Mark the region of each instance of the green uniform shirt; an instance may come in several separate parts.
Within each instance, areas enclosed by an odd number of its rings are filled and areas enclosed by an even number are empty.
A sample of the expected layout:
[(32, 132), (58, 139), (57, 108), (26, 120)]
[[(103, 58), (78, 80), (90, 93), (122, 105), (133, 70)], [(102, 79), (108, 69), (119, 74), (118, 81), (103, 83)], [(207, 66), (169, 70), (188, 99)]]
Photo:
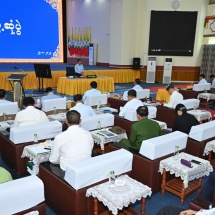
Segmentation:
[(6, 182), (13, 180), (10, 173), (6, 170), (4, 168), (0, 167), (0, 184)]
[(131, 132), (130, 136), (129, 141), (125, 139), (122, 140), (121, 143), (130, 147), (140, 150), (141, 145), (143, 140), (145, 140), (159, 136), (163, 134), (163, 133), (158, 123), (147, 118), (143, 118), (143, 119), (137, 122), (132, 125)]

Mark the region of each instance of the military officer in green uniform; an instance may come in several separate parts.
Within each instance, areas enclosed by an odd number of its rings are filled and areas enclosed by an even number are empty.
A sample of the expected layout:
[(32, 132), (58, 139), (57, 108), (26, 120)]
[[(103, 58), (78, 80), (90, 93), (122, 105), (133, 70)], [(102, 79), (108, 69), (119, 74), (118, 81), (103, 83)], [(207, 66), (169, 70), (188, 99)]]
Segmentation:
[(131, 130), (131, 132), (129, 140), (127, 139), (122, 139), (119, 143), (135, 149), (139, 151), (143, 140), (145, 140), (159, 136), (161, 136), (163, 133), (158, 123), (152, 120), (148, 119), (148, 108), (145, 106), (139, 106), (136, 111), (137, 113), (137, 117), (139, 121), (133, 124)]

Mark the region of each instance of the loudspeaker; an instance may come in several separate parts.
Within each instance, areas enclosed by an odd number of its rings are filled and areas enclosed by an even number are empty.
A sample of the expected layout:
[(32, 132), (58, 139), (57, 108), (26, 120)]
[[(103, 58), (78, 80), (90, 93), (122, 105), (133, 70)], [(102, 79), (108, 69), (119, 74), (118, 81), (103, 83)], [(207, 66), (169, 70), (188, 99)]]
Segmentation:
[(139, 70), (140, 68), (140, 58), (133, 58), (133, 69), (135, 70)]

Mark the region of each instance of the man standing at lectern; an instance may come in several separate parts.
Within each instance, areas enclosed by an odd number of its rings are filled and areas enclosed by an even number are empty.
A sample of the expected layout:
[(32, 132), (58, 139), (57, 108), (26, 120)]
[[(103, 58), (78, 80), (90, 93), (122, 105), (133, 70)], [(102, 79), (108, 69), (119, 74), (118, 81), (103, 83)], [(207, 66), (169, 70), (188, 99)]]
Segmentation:
[(0, 89), (0, 103), (4, 103), (9, 102), (11, 101), (6, 100), (6, 91), (4, 89)]
[(75, 73), (80, 74), (78, 75), (83, 75), (84, 69), (83, 65), (81, 64), (81, 60), (79, 59), (78, 58), (77, 63), (75, 66)]

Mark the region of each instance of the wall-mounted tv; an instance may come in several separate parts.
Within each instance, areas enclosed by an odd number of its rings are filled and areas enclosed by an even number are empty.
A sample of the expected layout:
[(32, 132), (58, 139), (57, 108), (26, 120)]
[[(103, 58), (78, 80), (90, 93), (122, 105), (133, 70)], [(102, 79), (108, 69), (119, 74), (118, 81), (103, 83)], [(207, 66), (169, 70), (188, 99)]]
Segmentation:
[(1, 1), (0, 4), (1, 11), (0, 16), (0, 62), (5, 62), (9, 63), (13, 62), (28, 63), (63, 63), (66, 57), (64, 52), (66, 30), (65, 25), (66, 9), (64, 0), (30, 0), (15, 1), (9, 0), (7, 1)]
[(174, 56), (193, 56), (196, 28), (197, 18), (198, 12), (178, 11), (151, 11), (150, 31), (149, 40), (148, 55), (153, 55)]

